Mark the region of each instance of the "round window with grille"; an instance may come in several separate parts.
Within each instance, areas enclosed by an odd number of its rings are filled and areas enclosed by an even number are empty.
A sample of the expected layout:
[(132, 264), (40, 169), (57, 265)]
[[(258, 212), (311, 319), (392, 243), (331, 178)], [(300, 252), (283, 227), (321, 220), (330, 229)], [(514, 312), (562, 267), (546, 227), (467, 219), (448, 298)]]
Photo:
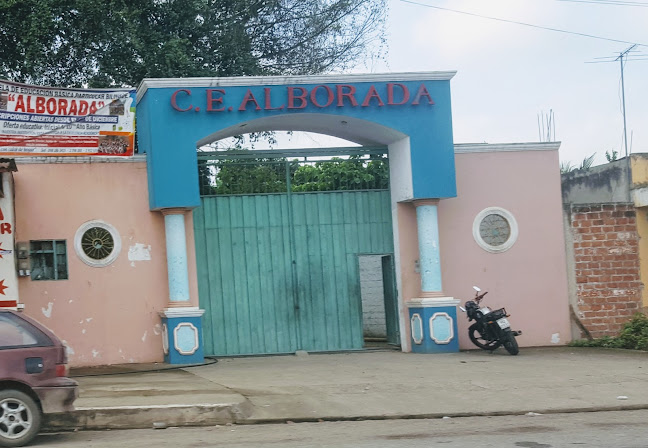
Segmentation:
[(503, 252), (511, 248), (517, 239), (518, 233), (518, 229), (516, 221), (512, 214), (503, 208), (495, 207), (490, 207), (481, 211), (475, 218), (473, 225), (473, 236), (478, 245), (487, 251), (493, 253), (498, 253)]
[(75, 249), (77, 254), (83, 262), (90, 266), (97, 267), (102, 267), (110, 264), (118, 257), (121, 247), (121, 241), (118, 233), (114, 227), (107, 223), (97, 220), (87, 222), (80, 226), (75, 235)]

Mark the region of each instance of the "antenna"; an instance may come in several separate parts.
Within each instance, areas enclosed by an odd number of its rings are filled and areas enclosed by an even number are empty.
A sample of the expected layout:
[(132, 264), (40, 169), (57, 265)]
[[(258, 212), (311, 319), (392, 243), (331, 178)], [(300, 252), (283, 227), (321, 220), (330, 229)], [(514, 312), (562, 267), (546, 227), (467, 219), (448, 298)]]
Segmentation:
[(625, 157), (628, 158), (627, 120), (626, 122), (625, 92), (624, 77), (624, 62), (631, 61), (638, 61), (647, 60), (644, 54), (634, 54), (630, 57), (629, 53), (633, 51), (638, 44), (634, 44), (625, 50), (619, 53), (618, 56), (594, 58), (597, 61), (591, 61), (586, 63), (599, 63), (620, 61), (621, 73), (622, 103), (623, 125), (623, 131), (625, 150)]
[(539, 142), (550, 142), (555, 141), (555, 119), (552, 108), (548, 114), (541, 112), (538, 115), (538, 122)]
[(623, 113), (624, 133), (625, 153), (626, 159), (628, 156), (628, 142), (627, 138), (626, 117), (625, 99), (624, 76), (624, 63), (623, 58), (632, 50), (638, 45), (634, 44), (628, 48), (623, 52), (620, 53), (618, 58), (616, 58), (620, 61), (621, 71), (622, 97)]

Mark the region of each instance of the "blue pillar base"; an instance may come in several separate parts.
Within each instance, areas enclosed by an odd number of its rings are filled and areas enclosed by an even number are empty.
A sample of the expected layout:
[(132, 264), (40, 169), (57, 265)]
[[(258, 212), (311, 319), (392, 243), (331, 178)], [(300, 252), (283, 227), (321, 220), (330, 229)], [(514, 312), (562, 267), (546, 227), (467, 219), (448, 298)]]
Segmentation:
[(449, 297), (439, 298), (416, 298), (406, 303), (409, 311), (411, 348), (413, 353), (440, 353), (459, 352), (457, 321), (457, 306), (460, 301)]
[(204, 363), (204, 358), (202, 328), (202, 321), (201, 317), (204, 311), (196, 307), (178, 307), (176, 308), (168, 308), (159, 313), (162, 319), (163, 337), (164, 361), (170, 364), (189, 364)]

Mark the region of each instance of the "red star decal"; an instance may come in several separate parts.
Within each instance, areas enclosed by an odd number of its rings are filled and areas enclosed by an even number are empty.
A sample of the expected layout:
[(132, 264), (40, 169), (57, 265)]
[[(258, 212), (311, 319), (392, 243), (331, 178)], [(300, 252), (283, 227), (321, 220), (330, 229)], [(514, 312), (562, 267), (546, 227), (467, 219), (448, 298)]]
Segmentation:
[(4, 258), (2, 256), (2, 252), (4, 249), (2, 247), (2, 243), (0, 243), (0, 259)]
[(0, 281), (0, 294), (5, 295), (5, 294), (4, 290), (10, 288), (4, 285), (4, 279)]

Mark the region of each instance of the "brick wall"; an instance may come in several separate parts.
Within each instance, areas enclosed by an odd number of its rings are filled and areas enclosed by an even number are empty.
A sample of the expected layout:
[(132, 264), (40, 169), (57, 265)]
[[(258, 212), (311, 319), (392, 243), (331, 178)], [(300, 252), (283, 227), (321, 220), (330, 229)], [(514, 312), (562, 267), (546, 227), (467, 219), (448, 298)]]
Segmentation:
[(636, 213), (633, 204), (602, 204), (604, 205), (571, 206), (571, 228), (574, 244), (574, 260), (577, 294), (577, 307), (576, 312), (581, 321), (594, 337), (611, 336), (616, 335), (622, 326), (641, 306), (641, 288), (639, 258), (639, 239), (636, 223)]

